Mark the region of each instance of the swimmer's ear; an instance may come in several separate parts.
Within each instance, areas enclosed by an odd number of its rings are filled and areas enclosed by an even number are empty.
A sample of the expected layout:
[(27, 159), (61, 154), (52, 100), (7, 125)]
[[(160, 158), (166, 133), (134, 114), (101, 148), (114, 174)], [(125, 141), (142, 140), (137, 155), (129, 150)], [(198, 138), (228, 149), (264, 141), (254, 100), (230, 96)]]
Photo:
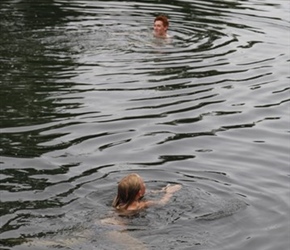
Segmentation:
[(137, 192), (138, 199), (142, 199), (143, 197), (141, 189), (140, 189), (138, 193)]

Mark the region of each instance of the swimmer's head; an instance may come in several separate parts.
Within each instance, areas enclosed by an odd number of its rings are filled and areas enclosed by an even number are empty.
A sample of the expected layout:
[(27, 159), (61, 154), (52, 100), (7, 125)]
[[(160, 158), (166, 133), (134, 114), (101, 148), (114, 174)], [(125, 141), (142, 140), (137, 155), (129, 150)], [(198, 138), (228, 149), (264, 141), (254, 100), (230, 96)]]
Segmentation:
[(126, 209), (131, 204), (135, 201), (139, 200), (144, 196), (146, 189), (145, 184), (142, 178), (137, 174), (133, 173), (125, 177), (119, 182), (118, 187), (118, 193), (114, 200), (112, 206), (118, 209)]
[(157, 16), (154, 21), (154, 36), (162, 38), (166, 38), (167, 36), (167, 31), (169, 26), (169, 22), (167, 17), (162, 15), (158, 16)]

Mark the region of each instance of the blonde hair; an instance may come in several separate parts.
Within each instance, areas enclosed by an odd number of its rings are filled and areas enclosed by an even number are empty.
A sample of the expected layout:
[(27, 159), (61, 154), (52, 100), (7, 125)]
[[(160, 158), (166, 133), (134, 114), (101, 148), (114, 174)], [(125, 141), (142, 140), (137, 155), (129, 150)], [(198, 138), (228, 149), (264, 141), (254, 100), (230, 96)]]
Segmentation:
[(117, 209), (126, 209), (130, 206), (129, 205), (135, 201), (136, 196), (140, 190), (141, 188), (141, 177), (137, 174), (129, 174), (129, 175), (125, 177), (119, 182), (118, 187), (118, 191), (117, 195), (114, 199), (112, 206), (116, 208)]

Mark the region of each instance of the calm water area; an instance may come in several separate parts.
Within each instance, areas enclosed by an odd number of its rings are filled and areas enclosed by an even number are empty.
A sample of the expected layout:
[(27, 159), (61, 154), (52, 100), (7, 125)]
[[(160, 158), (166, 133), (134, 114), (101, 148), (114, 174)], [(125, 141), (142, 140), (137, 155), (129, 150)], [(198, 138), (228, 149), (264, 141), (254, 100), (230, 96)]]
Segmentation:
[[(242, 1), (162, 0), (118, 1), (98, 0), (0, 0), (0, 116), (0, 250), (49, 249), (117, 249), (270, 250), (290, 250), (290, 66), (290, 4), (288, 0), (246, 0)], [(158, 199), (161, 195), (148, 192), (170, 184), (182, 184), (182, 189), (175, 194), (166, 206), (150, 208), (130, 217), (119, 217), (111, 206), (120, 179), (132, 172), (142, 175), (147, 187), (147, 199)], [(159, 13), (170, 17), (169, 40), (154, 38), (152, 34), (153, 20)], [(122, 220), (123, 226), (101, 223), (109, 219)]]

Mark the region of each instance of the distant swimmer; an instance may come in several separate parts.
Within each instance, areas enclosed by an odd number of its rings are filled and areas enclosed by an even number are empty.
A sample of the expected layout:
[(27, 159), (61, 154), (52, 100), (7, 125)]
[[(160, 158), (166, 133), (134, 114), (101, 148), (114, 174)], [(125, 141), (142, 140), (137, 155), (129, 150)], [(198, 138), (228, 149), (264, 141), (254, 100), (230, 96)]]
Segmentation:
[(167, 17), (162, 15), (160, 15), (156, 17), (154, 21), (154, 28), (153, 35), (158, 38), (169, 38), (169, 34), (168, 36), (167, 31), (169, 26), (169, 22)]
[(145, 200), (141, 199), (144, 197), (146, 191), (146, 187), (144, 182), (142, 178), (137, 174), (133, 173), (125, 177), (119, 182), (117, 195), (114, 200), (112, 206), (121, 212), (136, 211), (141, 210), (148, 207), (156, 205), (165, 205), (170, 199), (175, 192), (181, 189), (181, 185), (169, 185), (165, 187), (159, 191), (152, 191), (155, 192), (164, 192), (163, 197), (159, 200)]

